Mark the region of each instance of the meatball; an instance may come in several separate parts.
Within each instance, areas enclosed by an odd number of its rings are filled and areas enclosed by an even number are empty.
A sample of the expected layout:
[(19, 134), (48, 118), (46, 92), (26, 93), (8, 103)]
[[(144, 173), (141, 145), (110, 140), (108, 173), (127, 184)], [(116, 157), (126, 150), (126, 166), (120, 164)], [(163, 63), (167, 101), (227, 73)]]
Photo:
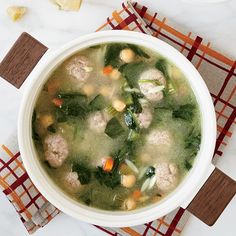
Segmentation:
[(108, 117), (104, 112), (98, 111), (93, 113), (89, 116), (88, 120), (89, 128), (93, 130), (98, 133), (100, 133), (104, 132), (108, 121)]
[(88, 78), (90, 74), (91, 70), (90, 62), (89, 61), (87, 57), (83, 56), (77, 56), (72, 58), (71, 58), (65, 66), (67, 73), (72, 76), (78, 80), (82, 82), (85, 82)]
[(66, 174), (64, 178), (65, 185), (68, 190), (72, 192), (77, 192), (79, 189), (81, 185), (80, 181), (79, 181), (77, 172), (70, 172)]
[(156, 183), (157, 187), (160, 191), (165, 193), (166, 192), (173, 188), (176, 184), (177, 182), (177, 178), (178, 170), (176, 165), (172, 163), (162, 162), (164, 163), (157, 164), (155, 167)]
[(45, 159), (48, 161), (49, 165), (55, 168), (56, 168), (60, 167), (68, 156), (69, 152), (68, 150), (68, 146), (66, 140), (59, 134), (52, 134), (54, 135), (49, 135), (45, 138), (44, 143)]
[(130, 211), (131, 210), (135, 209), (137, 205), (135, 200), (132, 198), (130, 197), (126, 199), (125, 200), (123, 203), (123, 209)]
[(145, 108), (143, 108), (142, 112), (138, 114), (137, 115), (137, 119), (139, 123), (140, 128), (145, 128), (145, 129), (149, 127), (151, 123), (152, 119), (152, 114), (150, 110), (150, 108), (149, 110), (146, 106)]
[[(163, 96), (162, 88), (159, 86), (165, 86), (166, 84), (165, 78), (164, 77), (162, 73), (158, 70), (153, 68), (154, 69), (149, 69), (145, 71), (140, 75), (139, 82), (139, 86), (141, 91), (145, 96), (148, 100), (155, 102), (162, 100)], [(150, 82), (147, 81), (151, 80), (150, 81)], [(156, 80), (156, 84), (155, 82)]]
[(165, 146), (169, 147), (171, 145), (172, 139), (170, 134), (168, 130), (163, 130), (155, 129), (151, 131), (147, 137), (147, 143), (151, 144), (152, 145), (158, 145)]

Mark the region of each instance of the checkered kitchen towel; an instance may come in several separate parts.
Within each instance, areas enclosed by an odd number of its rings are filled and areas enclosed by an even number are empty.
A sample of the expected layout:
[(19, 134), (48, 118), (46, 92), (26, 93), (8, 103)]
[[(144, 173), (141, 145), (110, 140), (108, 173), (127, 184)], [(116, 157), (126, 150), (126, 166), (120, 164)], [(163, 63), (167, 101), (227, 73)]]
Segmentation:
[[(206, 83), (211, 93), (215, 108), (217, 119), (217, 141), (215, 151), (215, 160), (223, 155), (223, 151), (229, 139), (232, 135), (232, 131), (235, 125), (236, 109), (236, 74), (235, 70), (236, 66), (236, 62), (213, 48), (210, 42), (204, 40), (199, 36), (180, 28), (179, 26), (147, 8), (136, 3), (132, 5), (128, 2), (122, 4), (122, 9), (118, 11), (114, 11), (111, 17), (107, 18), (106, 23), (97, 30), (118, 30), (122, 29), (136, 31), (150, 34), (170, 44), (176, 48), (190, 60), (199, 71)], [(18, 148), (16, 136), (12, 136), (8, 143), (1, 146), (0, 155), (0, 185), (11, 203), (12, 203), (29, 233), (32, 233), (49, 222), (59, 211), (46, 200), (38, 191), (32, 183), (24, 169)], [(176, 236), (180, 234), (189, 215), (184, 209), (180, 208), (161, 218), (145, 224), (134, 227), (120, 228), (107, 228), (95, 226), (110, 235), (154, 236), (155, 235)]]

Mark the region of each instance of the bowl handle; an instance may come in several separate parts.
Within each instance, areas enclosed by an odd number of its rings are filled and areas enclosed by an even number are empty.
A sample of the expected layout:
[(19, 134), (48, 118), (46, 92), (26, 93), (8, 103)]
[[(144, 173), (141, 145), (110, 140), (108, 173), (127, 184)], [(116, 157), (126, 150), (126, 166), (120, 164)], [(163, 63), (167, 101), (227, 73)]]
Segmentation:
[(236, 193), (236, 182), (217, 168), (215, 168), (207, 180), (195, 196), (186, 209), (202, 221), (211, 227), (215, 223), (218, 218)]
[(10, 50), (0, 64), (0, 76), (17, 88), (20, 88), (23, 83), (36, 65), (43, 55), (44, 55), (48, 48), (34, 38), (30, 35), (24, 31), (20, 36), (14, 44)]

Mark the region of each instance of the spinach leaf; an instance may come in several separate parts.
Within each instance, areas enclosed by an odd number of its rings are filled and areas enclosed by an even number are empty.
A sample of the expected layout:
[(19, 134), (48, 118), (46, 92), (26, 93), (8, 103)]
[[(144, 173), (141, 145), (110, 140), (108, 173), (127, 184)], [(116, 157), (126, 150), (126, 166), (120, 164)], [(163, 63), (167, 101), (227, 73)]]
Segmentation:
[(53, 124), (49, 126), (48, 125), (47, 130), (52, 133), (56, 133), (56, 129), (54, 125), (55, 124)]
[(147, 64), (145, 62), (141, 61), (142, 62), (136, 62), (125, 64), (122, 65), (119, 69), (123, 76), (126, 80), (128, 84), (131, 88), (136, 87), (138, 87), (138, 78), (141, 73), (147, 68)]
[(34, 109), (32, 117), (32, 139), (36, 141), (40, 141), (40, 137), (38, 133), (36, 131), (36, 112)]
[(139, 128), (138, 123), (135, 117), (135, 116), (129, 108), (127, 108), (124, 114), (124, 119), (125, 123), (129, 129), (131, 129), (138, 130)]
[(100, 184), (104, 185), (113, 189), (119, 185), (120, 185), (120, 176), (116, 168), (114, 171), (114, 167), (112, 172), (107, 172), (103, 171), (102, 167), (97, 167), (96, 171), (95, 172), (95, 177), (98, 181)]
[(147, 58), (147, 59), (151, 57), (138, 46), (133, 44), (128, 44), (128, 47), (135, 52), (135, 54), (141, 57)]
[(113, 117), (110, 121), (108, 121), (105, 131), (105, 132), (109, 137), (114, 138), (118, 137), (119, 136), (124, 133), (124, 129), (123, 128), (119, 122), (117, 118)]
[(185, 160), (184, 165), (185, 169), (189, 171), (192, 167), (192, 164), (187, 160)]
[(195, 106), (191, 104), (187, 104), (179, 106), (179, 108), (173, 111), (173, 115), (172, 113), (173, 118), (180, 118), (187, 121), (192, 121), (194, 114), (194, 112)]
[(75, 117), (80, 118), (84, 118), (87, 114), (89, 111), (87, 103), (87, 97), (80, 93), (75, 92), (71, 93), (60, 93), (56, 96), (59, 98), (63, 100), (63, 104), (59, 107), (57, 108), (56, 113), (56, 117), (58, 122), (64, 122), (68, 120), (68, 118)]
[(149, 178), (153, 176), (154, 174), (155, 176), (155, 168), (153, 166), (149, 166), (147, 170), (146, 171), (145, 176)]
[(122, 146), (123, 147), (120, 147), (118, 151), (113, 155), (111, 156), (114, 156), (115, 160), (115, 164), (119, 164), (123, 161), (125, 160), (123, 159), (130, 159), (130, 157), (134, 155), (135, 149), (136, 147), (134, 142), (132, 141), (126, 140)]
[(81, 99), (79, 100), (85, 102), (87, 100), (87, 96), (78, 92), (65, 93), (61, 92), (57, 94), (57, 97), (61, 99)]
[(132, 97), (132, 104), (131, 104), (128, 106), (131, 111), (135, 113), (141, 113), (142, 111), (142, 107), (139, 101), (139, 96), (138, 94), (133, 92), (131, 95)]
[(185, 139), (185, 149), (186, 149), (192, 150), (192, 155), (196, 155), (200, 147), (201, 139), (201, 134), (199, 133), (195, 134), (195, 133), (193, 130)]
[(158, 70), (162, 72), (167, 81), (170, 80), (170, 79), (167, 68), (167, 64), (166, 60), (161, 58), (162, 59), (160, 59), (156, 62), (155, 66)]
[(72, 170), (73, 172), (77, 172), (78, 176), (78, 178), (80, 182), (82, 185), (87, 184), (90, 182), (92, 173), (91, 174), (91, 170), (84, 165), (76, 162), (72, 164)]
[(105, 101), (102, 95), (98, 95), (89, 103), (89, 107), (91, 111), (96, 111), (104, 109), (106, 107), (105, 102)]
[(126, 47), (122, 44), (121, 44), (114, 43), (107, 46), (104, 58), (104, 66), (106, 66), (110, 65), (115, 68), (118, 68), (121, 64), (122, 63), (119, 57), (120, 53), (120, 51)]

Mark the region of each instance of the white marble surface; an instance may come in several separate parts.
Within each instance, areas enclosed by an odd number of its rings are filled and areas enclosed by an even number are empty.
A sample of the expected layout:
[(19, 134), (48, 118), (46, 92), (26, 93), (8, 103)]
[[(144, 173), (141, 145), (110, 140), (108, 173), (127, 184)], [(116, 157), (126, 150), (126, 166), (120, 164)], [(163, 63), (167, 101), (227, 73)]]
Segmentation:
[[(81, 35), (92, 32), (96, 29), (115, 8), (120, 7), (122, 0), (85, 0), (79, 12), (71, 13), (59, 11), (47, 0), (34, 1), (26, 0), (0, 0), (0, 61), (22, 31), (27, 31), (50, 48), (55, 49), (61, 45)], [(197, 32), (209, 40), (231, 56), (236, 58), (236, 49), (235, 45), (236, 39), (236, 1), (234, 0), (216, 4), (190, 4), (180, 0), (144, 0), (139, 2), (141, 2), (178, 22), (190, 30)], [(205, 225), (194, 217), (191, 217), (182, 234), (184, 236), (235, 236), (236, 198), (234, 198), (215, 225), (211, 228)], [(11, 86), (1, 79), (0, 84), (0, 143), (3, 143), (5, 139), (16, 126), (18, 109), (19, 108), (21, 95)], [(35, 236), (45, 236), (54, 235), (61, 236), (69, 233), (70, 236), (77, 235), (83, 236), (90, 235), (97, 236), (104, 235), (104, 233), (87, 224), (75, 220), (68, 216), (61, 214), (44, 228), (38, 231)], [(0, 235), (15, 236), (22, 236), (27, 234), (13, 208), (6, 199), (4, 195), (0, 192)], [(236, 180), (236, 160), (235, 156), (236, 150), (236, 136), (235, 133), (228, 147), (224, 157), (219, 161), (218, 166)], [(29, 7), (29, 12), (21, 22), (17, 23), (12, 23), (8, 18), (6, 14), (6, 8), (12, 4), (23, 5)]]

